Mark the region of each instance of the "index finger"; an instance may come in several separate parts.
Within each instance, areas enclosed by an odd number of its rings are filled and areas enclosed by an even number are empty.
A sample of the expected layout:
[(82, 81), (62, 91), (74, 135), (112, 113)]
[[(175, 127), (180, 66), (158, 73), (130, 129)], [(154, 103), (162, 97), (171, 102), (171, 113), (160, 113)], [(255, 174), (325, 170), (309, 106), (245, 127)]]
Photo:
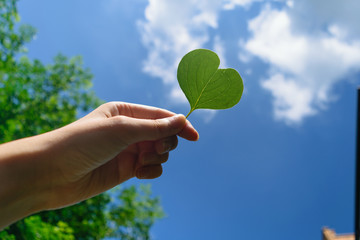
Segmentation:
[[(119, 102), (112, 102), (113, 106), (117, 109), (117, 115), (124, 115), (130, 117), (142, 119), (157, 119), (169, 117), (176, 115), (173, 112), (163, 109), (150, 106), (129, 103)], [(198, 133), (187, 119), (185, 127), (178, 133), (178, 136), (191, 141), (196, 141), (199, 137)]]
[(186, 120), (186, 124), (184, 128), (178, 133), (178, 137), (179, 136), (187, 140), (192, 141), (197, 141), (199, 139), (199, 135), (195, 128), (194, 128), (190, 122), (191, 121)]
[(138, 104), (129, 103), (121, 102), (111, 102), (112, 106), (116, 108), (117, 112), (112, 113), (113, 117), (115, 115), (122, 115), (134, 118), (145, 119), (157, 119), (169, 117), (176, 115), (176, 114), (170, 111), (164, 109)]

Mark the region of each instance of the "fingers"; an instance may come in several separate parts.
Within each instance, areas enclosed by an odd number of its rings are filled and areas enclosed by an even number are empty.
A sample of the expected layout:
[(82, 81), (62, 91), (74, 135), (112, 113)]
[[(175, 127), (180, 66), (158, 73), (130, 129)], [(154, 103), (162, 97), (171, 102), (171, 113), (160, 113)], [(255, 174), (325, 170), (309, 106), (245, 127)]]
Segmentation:
[(126, 143), (129, 145), (133, 143), (145, 141), (152, 141), (162, 139), (171, 136), (176, 135), (182, 131), (186, 124), (186, 118), (182, 115), (173, 115), (175, 116), (165, 118), (152, 120), (146, 119), (139, 119), (122, 116), (114, 117), (109, 120), (112, 121), (110, 130), (112, 134), (115, 134), (119, 137), (121, 141)]
[(162, 172), (162, 168), (161, 164), (165, 163), (168, 160), (169, 154), (168, 152), (163, 154), (151, 153), (143, 153), (139, 160), (139, 166), (135, 171), (135, 176), (140, 179), (153, 179), (161, 176)]
[(121, 102), (111, 102), (104, 104), (101, 106), (101, 110), (109, 114), (107, 115), (113, 117), (121, 115), (126, 116), (133, 118), (146, 119), (156, 119), (170, 117), (176, 115), (173, 112), (163, 109), (150, 106)]
[(169, 156), (169, 153), (160, 154), (154, 153), (144, 153), (140, 158), (141, 166), (154, 165), (156, 165), (164, 163), (168, 160)]
[(140, 179), (151, 179), (159, 177), (162, 173), (162, 169), (161, 165), (167, 161), (169, 157), (169, 152), (177, 147), (178, 141), (177, 136), (171, 136), (166, 138), (156, 141), (153, 146), (155, 152), (143, 152), (140, 156), (137, 168), (135, 172), (135, 176)]
[(154, 141), (143, 142), (138, 145), (138, 148), (141, 152), (137, 162), (137, 166), (135, 167), (135, 171), (134, 175), (140, 179), (151, 179), (159, 177), (162, 173), (162, 168), (160, 165), (164, 163), (168, 160), (169, 156), (169, 152), (177, 147), (178, 141), (177, 136), (173, 136), (167, 137), (160, 140)]
[(184, 128), (178, 133), (179, 136), (187, 140), (192, 141), (197, 141), (199, 139), (199, 135), (198, 133), (192, 125), (188, 120), (186, 120), (186, 124)]
[(172, 136), (159, 140), (154, 143), (154, 146), (157, 153), (160, 154), (166, 153), (176, 148), (178, 143), (178, 139), (176, 135)]
[[(170, 111), (163, 109), (149, 106), (120, 102), (108, 102), (110, 103), (103, 104), (100, 108), (108, 118), (122, 116), (128, 117), (132, 119), (137, 119), (150, 120), (163, 119), (176, 116), (176, 114)], [(184, 125), (180, 132), (178, 132), (178, 135), (183, 138), (192, 141), (198, 141), (199, 135), (195, 129), (187, 119)]]
[(140, 179), (153, 179), (158, 177), (161, 176), (162, 172), (162, 167), (159, 163), (159, 165), (153, 165), (147, 166), (140, 168), (136, 171), (136, 177)]

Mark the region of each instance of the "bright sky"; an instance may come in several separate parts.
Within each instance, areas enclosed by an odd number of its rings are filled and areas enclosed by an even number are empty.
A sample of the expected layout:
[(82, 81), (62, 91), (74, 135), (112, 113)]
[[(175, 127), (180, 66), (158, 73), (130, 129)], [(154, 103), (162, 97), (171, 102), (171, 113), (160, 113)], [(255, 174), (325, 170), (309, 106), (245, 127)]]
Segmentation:
[[(38, 28), (37, 38), (29, 45), (30, 56), (48, 63), (59, 51), (67, 56), (82, 55), (86, 66), (94, 73), (94, 88), (98, 96), (107, 101), (125, 101), (157, 106), (185, 114), (190, 110), (177, 84), (176, 71), (180, 58), (194, 48), (207, 48), (217, 51), (223, 66), (237, 69), (243, 77), (245, 89), (241, 102), (233, 109), (218, 111), (195, 111), (189, 118), (200, 134), (200, 140), (196, 143), (181, 141), (164, 166), (164, 176), (151, 182), (154, 194), (160, 196), (168, 217), (156, 223), (152, 231), (153, 239), (228, 239), (321, 240), (321, 227), (327, 226), (341, 233), (353, 232), (354, 200), (356, 91), (360, 76), (360, 0), (329, 1), (313, 0), (294, 1), (228, 0), (57, 0), (21, 0), (19, 6), (22, 21)], [(138, 179), (129, 183), (140, 183)]]

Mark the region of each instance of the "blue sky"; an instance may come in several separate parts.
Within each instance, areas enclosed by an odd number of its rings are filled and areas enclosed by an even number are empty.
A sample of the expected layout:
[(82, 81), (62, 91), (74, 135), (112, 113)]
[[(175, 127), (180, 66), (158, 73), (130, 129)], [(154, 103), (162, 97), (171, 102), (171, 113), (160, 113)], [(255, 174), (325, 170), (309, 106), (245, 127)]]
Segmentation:
[(360, 31), (358, 27), (360, 3), (356, 0), (336, 1), (305, 0), (301, 1), (219, 0), (100, 0), (56, 1), (36, 0), (22, 1), (18, 3), (22, 21), (38, 28), (38, 34), (29, 47), (29, 56), (48, 63), (59, 52), (68, 56), (83, 55), (85, 64), (94, 73), (94, 89), (99, 97), (107, 101), (124, 101), (156, 106), (186, 115), (189, 107), (179, 89), (176, 79), (177, 64), (183, 55), (194, 48), (207, 48), (217, 51), (224, 67), (232, 67), (239, 71), (245, 83), (245, 91), (239, 104), (232, 109), (217, 111), (197, 111), (190, 116), (190, 120), (200, 133), (200, 139), (197, 143), (182, 141), (164, 166), (164, 176), (152, 181), (131, 180), (129, 184), (152, 183), (154, 194), (160, 196), (168, 217), (156, 223), (152, 231), (153, 239), (242, 239), (311, 240), (321, 239), (321, 228), (327, 226), (341, 233), (352, 232), (354, 215), (355, 129), (356, 90), (360, 76)]

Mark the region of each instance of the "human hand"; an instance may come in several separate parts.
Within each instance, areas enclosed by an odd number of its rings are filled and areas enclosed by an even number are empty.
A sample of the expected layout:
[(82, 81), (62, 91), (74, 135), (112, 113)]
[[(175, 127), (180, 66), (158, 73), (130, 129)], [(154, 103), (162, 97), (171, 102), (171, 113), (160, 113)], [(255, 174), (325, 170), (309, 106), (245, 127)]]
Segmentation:
[(98, 194), (107, 190), (135, 176), (142, 179), (150, 179), (158, 177), (163, 173), (161, 164), (167, 161), (170, 151), (177, 147), (177, 135), (193, 142), (198, 139), (198, 133), (184, 117), (162, 109), (140, 105), (118, 102), (111, 102), (101, 106), (86, 116), (71, 124), (42, 136), (48, 144), (47, 150), (43, 162), (43, 180), (46, 184), (47, 198), (46, 209), (52, 209), (70, 205)]
[(59, 208), (74, 204), (103, 192), (135, 176), (139, 178), (155, 178), (160, 176), (162, 172), (161, 164), (169, 158), (169, 152), (177, 147), (177, 136), (193, 141), (198, 140), (198, 134), (185, 117), (162, 109), (140, 105), (118, 102), (111, 102), (101, 106), (86, 116), (73, 123), (59, 129), (40, 135), (14, 141), (0, 145), (0, 230), (10, 224), (22, 218), (39, 211)]

